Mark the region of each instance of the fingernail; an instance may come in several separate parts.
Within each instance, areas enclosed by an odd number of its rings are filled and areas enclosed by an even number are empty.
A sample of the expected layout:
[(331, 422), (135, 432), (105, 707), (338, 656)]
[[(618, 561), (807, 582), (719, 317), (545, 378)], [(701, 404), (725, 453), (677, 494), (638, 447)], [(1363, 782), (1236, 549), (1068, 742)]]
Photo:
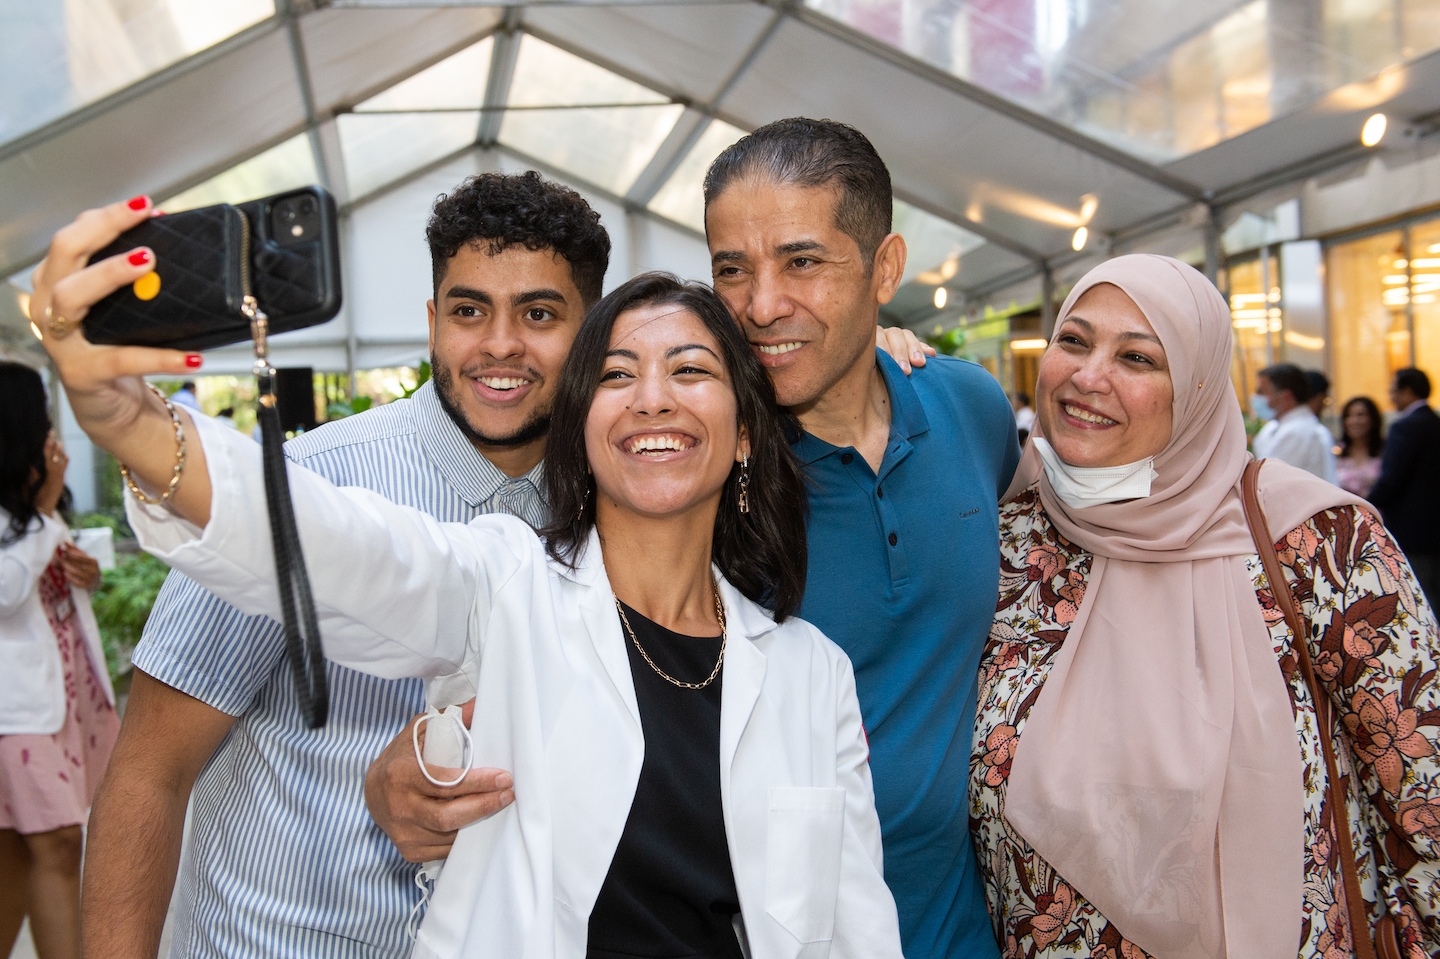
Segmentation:
[(127, 201), (128, 208), (134, 211), (139, 211), (145, 208), (150, 202), (149, 197), (145, 195), (138, 195)]
[(513, 792), (503, 793), (500, 798), (500, 803), (502, 807), (513, 803), (515, 799)]
[(513, 784), (513, 778), (507, 773), (502, 773), (497, 776), (495, 781), (496, 787), (503, 790), (510, 788)]
[(197, 354), (187, 354), (185, 358), (186, 366), (192, 369), (199, 368), (203, 362), (201, 355)]
[(920, 362), (924, 358), (922, 353), (919, 351), (915, 351), (912, 355), (912, 362)]
[(151, 253), (145, 249), (139, 249), (131, 253), (127, 258), (129, 263), (134, 266), (140, 266), (148, 264), (152, 260)]

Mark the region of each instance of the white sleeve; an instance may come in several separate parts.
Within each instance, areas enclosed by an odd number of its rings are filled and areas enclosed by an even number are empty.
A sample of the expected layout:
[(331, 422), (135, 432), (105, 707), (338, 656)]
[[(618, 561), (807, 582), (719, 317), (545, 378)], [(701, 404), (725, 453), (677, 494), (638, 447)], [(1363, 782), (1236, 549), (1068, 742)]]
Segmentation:
[[(495, 592), (526, 562), (533, 562), (533, 532), (510, 517), (487, 517), (471, 526), (441, 523), (419, 510), (397, 505), (368, 490), (336, 487), (322, 477), (291, 462), (288, 476), (300, 540), (315, 602), (325, 654), (338, 664), (383, 677), (451, 675), (475, 657)], [(160, 507), (146, 506), (127, 494), (127, 514), (142, 547), (245, 613), (281, 619), (259, 444), (198, 414), (192, 414), (205, 454), (212, 487), (211, 519), (203, 531)]]
[(845, 812), (840, 877), (831, 952), (833, 959), (870, 959), (887, 956), (900, 957), (898, 917), (894, 899), (884, 879), (881, 834), (868, 761), (869, 749), (862, 723), (852, 665), (842, 653), (836, 659), (837, 785), (845, 789)]
[[(52, 560), (57, 549), (66, 536), (66, 525), (55, 519), (41, 514), (37, 521), (33, 520), (24, 536), (4, 547), (0, 554), (0, 616), (9, 616), (20, 610), (36, 586), (41, 575)], [(0, 513), (6, 520), (8, 526), (8, 515)]]

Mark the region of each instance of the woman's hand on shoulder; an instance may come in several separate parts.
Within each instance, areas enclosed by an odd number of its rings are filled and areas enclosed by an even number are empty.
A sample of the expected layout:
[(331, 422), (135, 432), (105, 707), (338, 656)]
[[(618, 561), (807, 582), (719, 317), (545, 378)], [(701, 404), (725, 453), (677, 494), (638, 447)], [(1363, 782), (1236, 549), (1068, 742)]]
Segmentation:
[(155, 270), (155, 253), (144, 246), (87, 265), (87, 260), (126, 231), (155, 215), (149, 198), (139, 196), (133, 200), (86, 211), (55, 234), (46, 256), (32, 274), (33, 292), (28, 311), (58, 371), (79, 424), (103, 447), (105, 434), (123, 430), (148, 410), (155, 412), (140, 376), (151, 374), (189, 375), (199, 366), (199, 356), (181, 351), (138, 347), (99, 346), (88, 343), (79, 325), (91, 308), (104, 297)]
[(928, 357), (937, 355), (935, 348), (920, 341), (912, 331), (899, 327), (877, 327), (876, 338), (876, 346), (887, 353), (901, 368), (906, 375), (910, 374), (913, 367), (924, 367)]

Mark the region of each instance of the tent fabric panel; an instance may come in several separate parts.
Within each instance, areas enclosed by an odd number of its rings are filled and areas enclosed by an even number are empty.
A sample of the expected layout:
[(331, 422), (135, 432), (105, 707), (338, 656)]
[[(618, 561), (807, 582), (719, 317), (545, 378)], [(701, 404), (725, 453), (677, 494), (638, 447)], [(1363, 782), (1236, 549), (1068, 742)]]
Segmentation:
[(494, 36), (488, 36), (357, 105), (356, 112), (408, 110), (479, 109), (483, 104), (494, 44)]
[(710, 5), (638, 5), (613, 7), (561, 5), (531, 7), (525, 11), (524, 25), (569, 47), (589, 51), (642, 78), (660, 90), (677, 93), (708, 103), (770, 20), (774, 12), (760, 4), (726, 3)]
[(77, 211), (145, 192), (161, 196), (193, 182), (199, 172), (221, 167), (300, 128), (306, 117), (285, 32), (276, 29), (181, 74), (164, 84), (119, 104), (0, 163), (0, 243), (0, 276), (41, 255), (54, 231), (71, 220)]
[[(1357, 143), (1364, 120), (1373, 112), (1385, 112), (1397, 128), (1408, 118), (1433, 115), (1440, 104), (1440, 50), (1370, 80), (1341, 87), (1306, 109), (1281, 118), (1167, 166), (1168, 171), (1217, 192), (1250, 182), (1271, 172)], [(1387, 142), (1399, 139), (1404, 133), (1396, 129), (1387, 132)]]
[(484, 7), (457, 7), (438, 9), (322, 9), (299, 19), (317, 110), (326, 111), (349, 106), (415, 72), (417, 67), (475, 40), (499, 24), (502, 14), (498, 9)]
[(787, 19), (726, 100), (725, 111), (754, 126), (789, 115), (828, 117), (854, 124), (880, 146), (898, 190), (934, 207), (951, 212), (962, 226), (970, 212), (991, 228), (1045, 255), (1066, 250), (1078, 220), (1082, 194), (1095, 193), (1101, 201), (1092, 228), (1104, 230), (1127, 224), (1173, 207), (1183, 199), (1170, 190), (1016, 120), (983, 107), (940, 84), (799, 22)]

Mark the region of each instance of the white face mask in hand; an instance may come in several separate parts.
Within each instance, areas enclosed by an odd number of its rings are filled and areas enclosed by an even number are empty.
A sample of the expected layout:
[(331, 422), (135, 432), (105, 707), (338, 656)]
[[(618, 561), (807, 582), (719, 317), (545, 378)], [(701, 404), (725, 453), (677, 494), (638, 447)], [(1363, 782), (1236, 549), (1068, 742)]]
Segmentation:
[(1122, 466), (1097, 468), (1082, 468), (1065, 464), (1043, 437), (1033, 437), (1032, 441), (1040, 455), (1047, 478), (1056, 495), (1070, 508), (1078, 509), (1125, 500), (1149, 497), (1152, 482), (1158, 475), (1153, 468), (1153, 457)]

